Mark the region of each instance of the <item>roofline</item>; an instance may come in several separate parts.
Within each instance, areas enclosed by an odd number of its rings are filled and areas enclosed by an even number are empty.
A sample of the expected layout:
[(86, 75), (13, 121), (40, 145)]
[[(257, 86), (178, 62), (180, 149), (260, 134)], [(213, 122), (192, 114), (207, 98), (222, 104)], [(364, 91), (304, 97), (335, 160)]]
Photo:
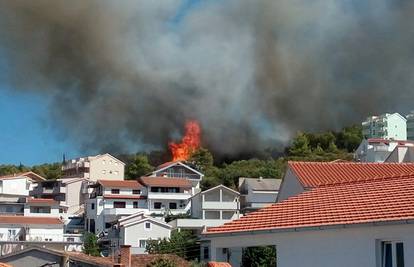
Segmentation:
[(361, 227), (378, 226), (397, 225), (410, 224), (414, 224), (414, 219), (405, 219), (401, 220), (376, 221), (359, 223), (341, 224), (325, 225), (317, 226), (307, 226), (301, 227), (281, 228), (260, 230), (255, 230), (232, 232), (231, 231), (227, 232), (212, 232), (210, 233), (202, 231), (201, 235), (202, 239), (206, 240), (210, 239), (207, 237), (221, 237), (228, 236), (249, 235), (253, 235), (271, 233), (301, 232), (304, 231), (326, 230), (337, 229), (352, 228)]
[(130, 219), (135, 217), (139, 215), (144, 215), (144, 212), (143, 211), (139, 211), (135, 213), (125, 217), (118, 219), (118, 221), (119, 223)]
[(108, 153), (104, 153), (104, 154), (97, 155), (95, 159), (97, 159), (103, 156), (109, 156), (113, 158), (114, 159), (115, 159), (125, 166), (126, 164), (122, 161), (119, 159)]
[(123, 225), (119, 225), (122, 227), (127, 227), (142, 223), (143, 222), (148, 221), (148, 220), (152, 222), (163, 226), (167, 226), (170, 229), (172, 229), (172, 226), (168, 224), (157, 220), (151, 217), (148, 217), (144, 215), (144, 217), (140, 220), (133, 222), (127, 223)]
[(210, 191), (214, 191), (213, 190), (221, 187), (238, 195), (240, 195), (240, 193), (230, 188), (223, 185), (224, 184), (220, 184), (212, 188), (208, 189), (204, 191), (201, 191), (198, 193), (202, 194), (206, 193)]

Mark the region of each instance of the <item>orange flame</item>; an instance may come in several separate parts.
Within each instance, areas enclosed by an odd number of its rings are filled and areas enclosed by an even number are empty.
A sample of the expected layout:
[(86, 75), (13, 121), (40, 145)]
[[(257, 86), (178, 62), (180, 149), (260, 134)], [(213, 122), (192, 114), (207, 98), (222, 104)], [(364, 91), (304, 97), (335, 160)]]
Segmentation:
[(196, 120), (186, 121), (185, 130), (185, 134), (182, 140), (179, 144), (172, 142), (169, 143), (169, 147), (171, 151), (173, 157), (173, 161), (184, 161), (189, 159), (192, 153), (200, 147), (200, 139), (201, 129), (199, 124)]

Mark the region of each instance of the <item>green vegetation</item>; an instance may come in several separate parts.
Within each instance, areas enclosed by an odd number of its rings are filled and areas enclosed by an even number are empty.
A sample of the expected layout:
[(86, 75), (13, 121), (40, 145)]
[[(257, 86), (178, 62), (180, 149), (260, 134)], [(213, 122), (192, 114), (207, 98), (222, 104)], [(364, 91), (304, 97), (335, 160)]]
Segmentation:
[(126, 179), (135, 179), (139, 177), (143, 176), (151, 172), (154, 168), (149, 162), (147, 155), (143, 154), (135, 154), (129, 162), (127, 162), (125, 173)]
[(84, 235), (83, 240), (84, 238), (83, 251), (84, 253), (93, 256), (100, 256), (100, 252), (99, 247), (97, 240), (97, 236), (92, 233), (88, 232), (85, 232)]
[(146, 266), (149, 267), (178, 267), (178, 265), (173, 261), (167, 258), (163, 258), (161, 257), (154, 260)]
[(0, 165), (0, 175), (7, 175), (19, 173), (23, 172), (32, 171), (46, 178), (47, 179), (55, 179), (60, 178), (62, 174), (61, 167), (62, 165), (59, 163), (53, 163), (49, 164), (46, 164), (36, 165), (32, 167), (25, 166), (21, 164), (17, 166), (15, 165)]
[(200, 252), (200, 248), (198, 242), (198, 237), (188, 230), (182, 230), (180, 231), (176, 230), (172, 231), (170, 239), (152, 240), (148, 241), (146, 249), (148, 253), (153, 254), (175, 254), (187, 260), (191, 260), (199, 258)]
[(272, 266), (276, 266), (276, 250), (275, 246), (264, 246), (262, 247), (250, 247), (243, 249), (242, 260), (242, 266), (245, 267), (259, 267)]

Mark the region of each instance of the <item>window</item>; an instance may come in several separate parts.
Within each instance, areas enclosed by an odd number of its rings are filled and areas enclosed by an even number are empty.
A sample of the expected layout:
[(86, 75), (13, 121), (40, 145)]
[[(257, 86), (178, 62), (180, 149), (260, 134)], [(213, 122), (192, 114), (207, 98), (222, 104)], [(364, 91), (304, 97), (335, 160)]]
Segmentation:
[(30, 213), (51, 213), (51, 208), (49, 207), (30, 207)]
[(161, 209), (162, 203), (160, 202), (154, 202), (154, 209)]
[(111, 194), (119, 194), (120, 192), (120, 190), (118, 189), (111, 189)]
[(106, 170), (102, 170), (102, 174), (106, 174)]
[(150, 222), (146, 222), (145, 225), (145, 230), (150, 230), (151, 228), (151, 223)]
[(111, 223), (105, 223), (105, 228), (107, 229), (112, 227)]
[(177, 209), (177, 203), (174, 202), (170, 202), (169, 205), (169, 209)]
[(132, 194), (141, 194), (141, 190), (135, 189), (133, 191), (132, 189)]
[(95, 208), (95, 203), (91, 203), (91, 209), (94, 210)]
[(205, 246), (203, 249), (204, 253), (204, 259), (209, 259), (209, 247)]
[(381, 243), (381, 267), (404, 267), (404, 246), (403, 242), (397, 241), (384, 241), (382, 242)]
[(126, 207), (126, 203), (124, 202), (119, 202), (115, 201), (113, 204), (113, 208), (124, 208)]
[(139, 247), (142, 248), (146, 248), (146, 240), (139, 240)]
[(138, 203), (139, 202), (135, 201), (133, 203), (133, 208), (138, 208)]
[(106, 161), (104, 160), (102, 160), (102, 164), (105, 165), (106, 163)]

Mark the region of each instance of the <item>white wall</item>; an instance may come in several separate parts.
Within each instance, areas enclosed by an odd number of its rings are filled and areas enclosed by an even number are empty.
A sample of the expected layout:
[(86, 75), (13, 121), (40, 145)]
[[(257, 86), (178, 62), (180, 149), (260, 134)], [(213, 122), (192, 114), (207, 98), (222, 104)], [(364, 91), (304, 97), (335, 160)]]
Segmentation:
[(299, 194), (303, 192), (304, 190), (297, 177), (289, 167), (283, 179), (278, 195), (278, 197), (277, 201), (279, 202), (284, 200), (291, 196), (294, 196)]
[(112, 157), (108, 155), (104, 155), (90, 161), (90, 180), (95, 181), (100, 179), (111, 180), (124, 180), (124, 164)]
[(27, 196), (29, 195), (29, 191), (27, 187), (28, 182), (29, 184), (31, 183), (27, 178), (23, 177), (22, 178), (10, 179), (5, 179), (0, 181), (2, 184), (2, 189), (0, 193), (6, 194), (17, 195)]
[[(211, 240), (211, 252), (212, 260), (224, 260), (226, 256), (221, 253), (223, 248), (236, 248), (235, 252), (241, 247), (268, 245), (276, 245), (277, 249), (277, 267), (305, 266), (310, 267), (347, 267), (351, 266), (356, 267), (365, 267), (369, 266), (376, 267), (378, 262), (377, 257), (379, 252), (377, 246), (380, 240), (398, 240), (404, 242), (404, 246), (405, 266), (414, 266), (414, 224), (403, 225), (371, 226), (324, 230), (291, 232), (250, 235), (232, 236), (218, 237)], [(233, 259), (233, 263), (239, 261), (239, 259)]]

